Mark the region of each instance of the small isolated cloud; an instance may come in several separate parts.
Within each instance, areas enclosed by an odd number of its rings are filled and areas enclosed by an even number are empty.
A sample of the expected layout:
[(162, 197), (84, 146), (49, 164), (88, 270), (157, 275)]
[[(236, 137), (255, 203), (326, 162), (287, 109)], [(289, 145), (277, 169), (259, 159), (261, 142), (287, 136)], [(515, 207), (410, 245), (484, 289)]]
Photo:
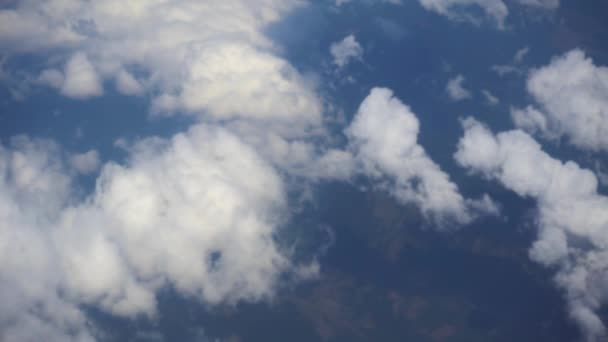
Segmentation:
[(330, 47), (330, 52), (333, 58), (333, 62), (338, 68), (342, 68), (349, 64), (353, 60), (360, 60), (363, 55), (363, 49), (357, 40), (355, 36), (351, 34), (347, 36), (342, 40), (338, 42), (333, 43)]
[(480, 209), (485, 212), (497, 209), (489, 203), (489, 198), (475, 203), (472, 208), (459, 192), (458, 188), (440, 168), (426, 153), (423, 147), (417, 143), (420, 122), (409, 107), (393, 96), (392, 91), (385, 88), (374, 88), (363, 102), (349, 127), (345, 130), (350, 148), (361, 172), (377, 182), (379, 187), (388, 191), (402, 203), (416, 203), (427, 217), (435, 220), (440, 226), (452, 222), (458, 224), (469, 223), (474, 217), (474, 209)]
[(491, 66), (491, 70), (501, 77), (511, 74), (516, 75), (523, 75), (526, 69), (522, 65), (523, 61), (530, 51), (530, 47), (525, 47), (516, 51), (511, 62), (508, 64), (495, 65)]
[(516, 63), (521, 63), (527, 55), (529, 53), (530, 49), (529, 47), (524, 47), (516, 52), (513, 58), (513, 61)]
[(64, 80), (60, 89), (62, 94), (69, 97), (83, 99), (103, 95), (103, 88), (102, 81), (94, 67), (89, 60), (86, 54), (79, 52), (73, 55), (65, 65), (64, 76)]
[(455, 158), (460, 165), (486, 178), (496, 180), (522, 197), (534, 199), (537, 204), (537, 215), (538, 235), (530, 250), (530, 257), (538, 263), (557, 268), (558, 272), (555, 281), (565, 291), (571, 316), (579, 325), (590, 341), (605, 341), (607, 331), (597, 313), (600, 308), (608, 303), (608, 233), (605, 229), (608, 225), (608, 198), (598, 193), (598, 181), (594, 173), (571, 161), (563, 163), (544, 152), (536, 141), (521, 130), (517, 130), (494, 134), (481, 123), (469, 118), (463, 122), (465, 133), (459, 143)]
[(559, 57), (555, 58), (547, 65), (531, 72), (527, 82), (527, 90), (536, 102), (538, 106), (530, 106), (524, 109), (513, 109), (512, 114), (513, 121), (517, 126), (530, 132), (538, 132), (549, 138), (565, 137), (567, 141), (579, 148), (593, 151), (608, 150), (608, 67), (598, 66), (580, 50), (573, 50)]
[(449, 80), (446, 86), (446, 91), (450, 99), (454, 101), (460, 101), (472, 98), (471, 92), (463, 86), (465, 79), (463, 75), (457, 75), (457, 76)]
[(83, 174), (89, 174), (93, 173), (99, 169), (100, 163), (99, 153), (95, 150), (90, 150), (86, 152), (79, 154), (73, 154), (69, 160), (70, 164), (78, 173)]
[(500, 103), (500, 100), (493, 94), (488, 90), (484, 89), (481, 92), (485, 98), (487, 103), (490, 105), (494, 106)]

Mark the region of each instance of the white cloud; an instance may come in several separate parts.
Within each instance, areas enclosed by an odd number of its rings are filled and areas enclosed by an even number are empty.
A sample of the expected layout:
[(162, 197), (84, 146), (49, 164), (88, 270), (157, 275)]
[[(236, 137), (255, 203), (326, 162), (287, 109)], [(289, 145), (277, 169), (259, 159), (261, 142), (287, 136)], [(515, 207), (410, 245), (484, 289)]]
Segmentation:
[(529, 107), (524, 110), (516, 110), (512, 113), (515, 124), (522, 128), (532, 131), (537, 130), (541, 133), (551, 138), (565, 137), (572, 144), (579, 148), (595, 151), (608, 150), (608, 67), (597, 66), (579, 50), (574, 50), (552, 60), (550, 64), (532, 72), (528, 78), (527, 87), (528, 91), (538, 104), (538, 109), (534, 107)]
[[(260, 51), (248, 45), (231, 43), (213, 47), (207, 45), (202, 52), (196, 52), (197, 60), (190, 63), (187, 71), (188, 75), (179, 95), (171, 95), (156, 103), (155, 110), (166, 111), (185, 110), (189, 112), (201, 112), (207, 110), (203, 115), (207, 115), (216, 121), (234, 118), (300, 127), (316, 126), (321, 122), (321, 109), (314, 92), (304, 87), (304, 82), (298, 74), (286, 61), (266, 52)], [(167, 106), (166, 98), (171, 99)]]
[(500, 103), (500, 100), (493, 94), (488, 90), (484, 89), (481, 91), (484, 96), (486, 99), (487, 103), (493, 106), (494, 106)]
[[(285, 219), (283, 215), (286, 200), (282, 181), (278, 174), (258, 156), (256, 152), (227, 131), (205, 126), (197, 126), (169, 141), (154, 139), (145, 140), (135, 145), (129, 166), (109, 164), (103, 168), (91, 208), (79, 208), (68, 218), (76, 225), (90, 215), (99, 215), (99, 220), (105, 220), (106, 233), (116, 244), (137, 277), (153, 288), (167, 281), (183, 293), (200, 298), (204, 302), (213, 304), (222, 302), (235, 303), (241, 300), (258, 300), (272, 296), (278, 275), (288, 267), (288, 261), (280, 252), (272, 237), (275, 230)], [(126, 298), (125, 309), (140, 307), (136, 297), (133, 304)], [(111, 306), (112, 311), (124, 310), (118, 303)]]
[(590, 341), (605, 340), (605, 329), (595, 311), (608, 302), (608, 235), (605, 229), (608, 225), (608, 198), (598, 193), (598, 181), (593, 172), (579, 167), (576, 163), (569, 161), (564, 163), (546, 154), (535, 140), (521, 130), (504, 132), (495, 135), (480, 123), (468, 118), (464, 122), (465, 134), (459, 144), (455, 157), (459, 164), (489, 179), (495, 179), (519, 195), (537, 200), (537, 212), (538, 236), (530, 251), (531, 258), (540, 264), (557, 266), (556, 283), (565, 290), (573, 319), (580, 325)]
[(472, 98), (471, 92), (463, 86), (465, 79), (463, 75), (457, 75), (457, 76), (449, 80), (446, 86), (446, 91), (451, 100), (456, 101), (460, 101)]
[(529, 47), (526, 47), (519, 49), (515, 54), (512, 60), (516, 63), (521, 63), (528, 54), (530, 50), (530, 48)]
[(74, 154), (71, 156), (69, 161), (71, 165), (78, 173), (85, 174), (90, 174), (98, 170), (100, 165), (100, 161), (99, 154), (96, 150), (90, 150), (86, 152), (78, 154)]
[(330, 52), (333, 58), (333, 62), (338, 68), (342, 68), (349, 64), (353, 60), (361, 60), (363, 53), (363, 49), (357, 40), (355, 36), (351, 34), (347, 36), (342, 40), (338, 42), (332, 43), (330, 47)]
[(64, 74), (65, 76), (64, 80), (61, 86), (61, 93), (64, 95), (69, 97), (85, 99), (91, 97), (99, 96), (103, 95), (103, 87), (102, 82), (94, 67), (90, 62), (85, 53), (78, 52), (71, 57), (65, 66)]
[[(455, 184), (451, 182), (448, 175), (440, 169), (438, 165), (432, 161), (417, 141), (419, 132), (419, 121), (409, 107), (394, 97), (390, 89), (374, 88), (360, 106), (355, 118), (345, 132), (349, 139), (350, 148), (361, 172), (377, 182), (380, 187), (392, 193), (396, 198), (404, 203), (414, 203), (419, 206), (424, 214), (441, 225), (454, 222), (461, 224), (471, 221), (474, 215)], [(492, 206), (480, 203), (474, 204), (479, 208), (487, 209)]]

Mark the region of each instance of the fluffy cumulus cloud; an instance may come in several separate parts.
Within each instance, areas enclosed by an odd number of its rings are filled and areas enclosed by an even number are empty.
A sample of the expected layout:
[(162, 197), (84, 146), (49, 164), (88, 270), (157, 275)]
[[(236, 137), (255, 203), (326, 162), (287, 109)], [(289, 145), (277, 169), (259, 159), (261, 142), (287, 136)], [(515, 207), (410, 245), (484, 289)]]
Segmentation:
[(330, 52), (333, 58), (333, 63), (339, 68), (343, 68), (353, 60), (361, 59), (363, 55), (363, 49), (357, 40), (355, 36), (351, 34), (345, 37), (345, 38), (338, 42), (333, 43), (330, 47)]
[(109, 234), (115, 239), (139, 278), (152, 283), (168, 281), (179, 290), (200, 298), (205, 302), (216, 303), (224, 301), (235, 302), (241, 299), (258, 299), (270, 295), (277, 275), (286, 265), (286, 261), (277, 249), (273, 239), (273, 231), (281, 224), (285, 201), (284, 188), (280, 177), (254, 150), (232, 134), (219, 128), (196, 126), (186, 133), (175, 136), (169, 141), (145, 140), (135, 145), (129, 166), (111, 164), (104, 167), (93, 202), (93, 209), (101, 211), (111, 223)]
[(464, 87), (465, 78), (461, 75), (457, 75), (457, 76), (449, 80), (446, 85), (446, 91), (450, 99), (454, 101), (460, 101), (472, 98), (472, 95), (470, 91)]
[[(486, 17), (493, 21), (499, 28), (504, 28), (506, 20), (509, 14), (509, 10), (504, 0), (418, 0), (421, 5), (426, 9), (447, 17), (453, 20), (473, 22), (471, 23), (478, 24), (484, 19), (480, 18), (471, 13), (470, 9), (475, 7), (483, 11)], [(516, 0), (516, 2), (522, 5), (551, 10), (559, 7), (559, 0)]]
[[(154, 94), (153, 109), (161, 114), (180, 113), (193, 113), (210, 120), (223, 120), (245, 117), (255, 121), (289, 120), (316, 126), (320, 120), (321, 105), (314, 92), (313, 85), (278, 54), (279, 48), (263, 34), (265, 28), (302, 4), (299, 0), (246, 0), (184, 1), (108, 1), (100, 2), (51, 0), (41, 5), (35, 1), (20, 1), (13, 7), (0, 10), (0, 43), (6, 52), (14, 54), (22, 53), (50, 52), (49, 69), (40, 70), (40, 82), (58, 88), (66, 97), (83, 98), (101, 95), (106, 81), (113, 81), (118, 91), (128, 95)], [(74, 51), (66, 60), (64, 54), (54, 51)]]
[(315, 267), (301, 270), (291, 264), (274, 240), (274, 233), (285, 221), (286, 196), (283, 182), (278, 173), (251, 148), (233, 134), (220, 128), (200, 125), (167, 140), (149, 137), (131, 148), (129, 162), (125, 165), (110, 163), (104, 166), (94, 193), (84, 200), (75, 197), (73, 183), (58, 147), (49, 141), (33, 141), (25, 137), (14, 138), (11, 146), (0, 148), (0, 250), (0, 281), (4, 306), (0, 310), (0, 336), (3, 341), (77, 341), (93, 340), (94, 330), (78, 307), (89, 303), (115, 315), (130, 317), (140, 314), (155, 315), (155, 292), (161, 287), (170, 286), (207, 304), (234, 303), (243, 300), (253, 301), (271, 297), (281, 274), (292, 270), (301, 275), (314, 275)]
[(416, 116), (409, 107), (394, 97), (391, 91), (385, 88), (374, 88), (360, 106), (355, 118), (345, 132), (349, 139), (350, 148), (361, 172), (378, 182), (379, 187), (389, 190), (396, 198), (404, 203), (416, 203), (427, 217), (434, 219), (441, 225), (448, 222), (465, 223), (470, 222), (475, 214), (473, 208), (488, 212), (497, 213), (497, 208), (487, 197), (479, 201), (465, 200), (449, 177), (426, 153), (423, 147), (417, 143), (420, 125)]
[(522, 131), (517, 130), (494, 134), (482, 124), (472, 119), (466, 119), (464, 123), (465, 133), (459, 144), (455, 157), (459, 164), (489, 179), (496, 180), (519, 195), (536, 200), (537, 212), (538, 236), (530, 251), (531, 258), (544, 265), (556, 267), (558, 271), (555, 281), (566, 292), (571, 316), (581, 327), (590, 341), (603, 341), (606, 337), (606, 330), (597, 312), (608, 300), (608, 198), (598, 193), (598, 181), (593, 172), (582, 168), (572, 161), (562, 162), (545, 153), (534, 139)]
[(594, 151), (608, 151), (608, 67), (598, 66), (580, 50), (574, 50), (552, 60), (548, 65), (531, 72), (527, 82), (528, 91), (536, 101), (537, 105), (527, 107), (523, 109), (513, 109), (512, 116), (514, 123), (519, 127), (529, 132), (538, 132), (549, 138), (566, 138), (568, 142), (579, 148)]

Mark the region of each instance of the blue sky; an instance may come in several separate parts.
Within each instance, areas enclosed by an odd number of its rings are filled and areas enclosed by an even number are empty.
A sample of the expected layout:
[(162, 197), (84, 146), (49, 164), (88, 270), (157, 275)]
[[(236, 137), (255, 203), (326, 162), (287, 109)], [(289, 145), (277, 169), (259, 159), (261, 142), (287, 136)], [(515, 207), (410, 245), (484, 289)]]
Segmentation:
[[(301, 339), (344, 340), (533, 340), (540, 338), (597, 341), (606, 339), (608, 284), (608, 161), (608, 54), (604, 45), (607, 28), (601, 16), (607, 8), (601, 1), (533, 0), (370, 0), (302, 1), (298, 0), (148, 1), (24, 1), (0, 4), (0, 289), (0, 336), (3, 341), (262, 340), (288, 338), (289, 330), (306, 332)], [(384, 313), (375, 315), (364, 332), (356, 331), (358, 312), (380, 310), (375, 304), (360, 304), (353, 315), (321, 323), (313, 317), (327, 309), (319, 298), (332, 293), (347, 293), (363, 281), (394, 305), (412, 307), (425, 291), (416, 294), (415, 278), (445, 272), (438, 259), (461, 271), (430, 278), (428, 288), (443, 292), (441, 283), (457, 282), (450, 291), (459, 298), (435, 305), (428, 322), (408, 316), (417, 336), (397, 331), (381, 335)], [(497, 318), (494, 328), (469, 323), (501, 306), (511, 313)], [(285, 329), (270, 334), (263, 318), (257, 326), (251, 316), (277, 320), (286, 309)], [(178, 305), (191, 306), (188, 326), (170, 322)], [(535, 297), (541, 310), (523, 318), (517, 315)], [(522, 283), (510, 306), (498, 297)], [(502, 286), (487, 279), (496, 279), (492, 269), (506, 269)], [(477, 280), (469, 284), (457, 283), (460, 275)], [(528, 325), (535, 318), (549, 323)], [(456, 319), (471, 315), (467, 324)], [(252, 328), (249, 337), (242, 324)]]

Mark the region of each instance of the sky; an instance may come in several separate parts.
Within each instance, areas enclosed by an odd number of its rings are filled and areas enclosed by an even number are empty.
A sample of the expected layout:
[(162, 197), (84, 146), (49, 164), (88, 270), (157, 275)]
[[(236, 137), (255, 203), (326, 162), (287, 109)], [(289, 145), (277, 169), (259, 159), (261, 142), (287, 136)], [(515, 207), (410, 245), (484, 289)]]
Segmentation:
[(602, 0), (144, 0), (89, 2), (84, 0), (0, 1), (0, 303), (0, 341), (38, 341), (367, 341), (371, 340), (462, 341), (605, 341), (608, 335), (608, 59), (606, 5)]

